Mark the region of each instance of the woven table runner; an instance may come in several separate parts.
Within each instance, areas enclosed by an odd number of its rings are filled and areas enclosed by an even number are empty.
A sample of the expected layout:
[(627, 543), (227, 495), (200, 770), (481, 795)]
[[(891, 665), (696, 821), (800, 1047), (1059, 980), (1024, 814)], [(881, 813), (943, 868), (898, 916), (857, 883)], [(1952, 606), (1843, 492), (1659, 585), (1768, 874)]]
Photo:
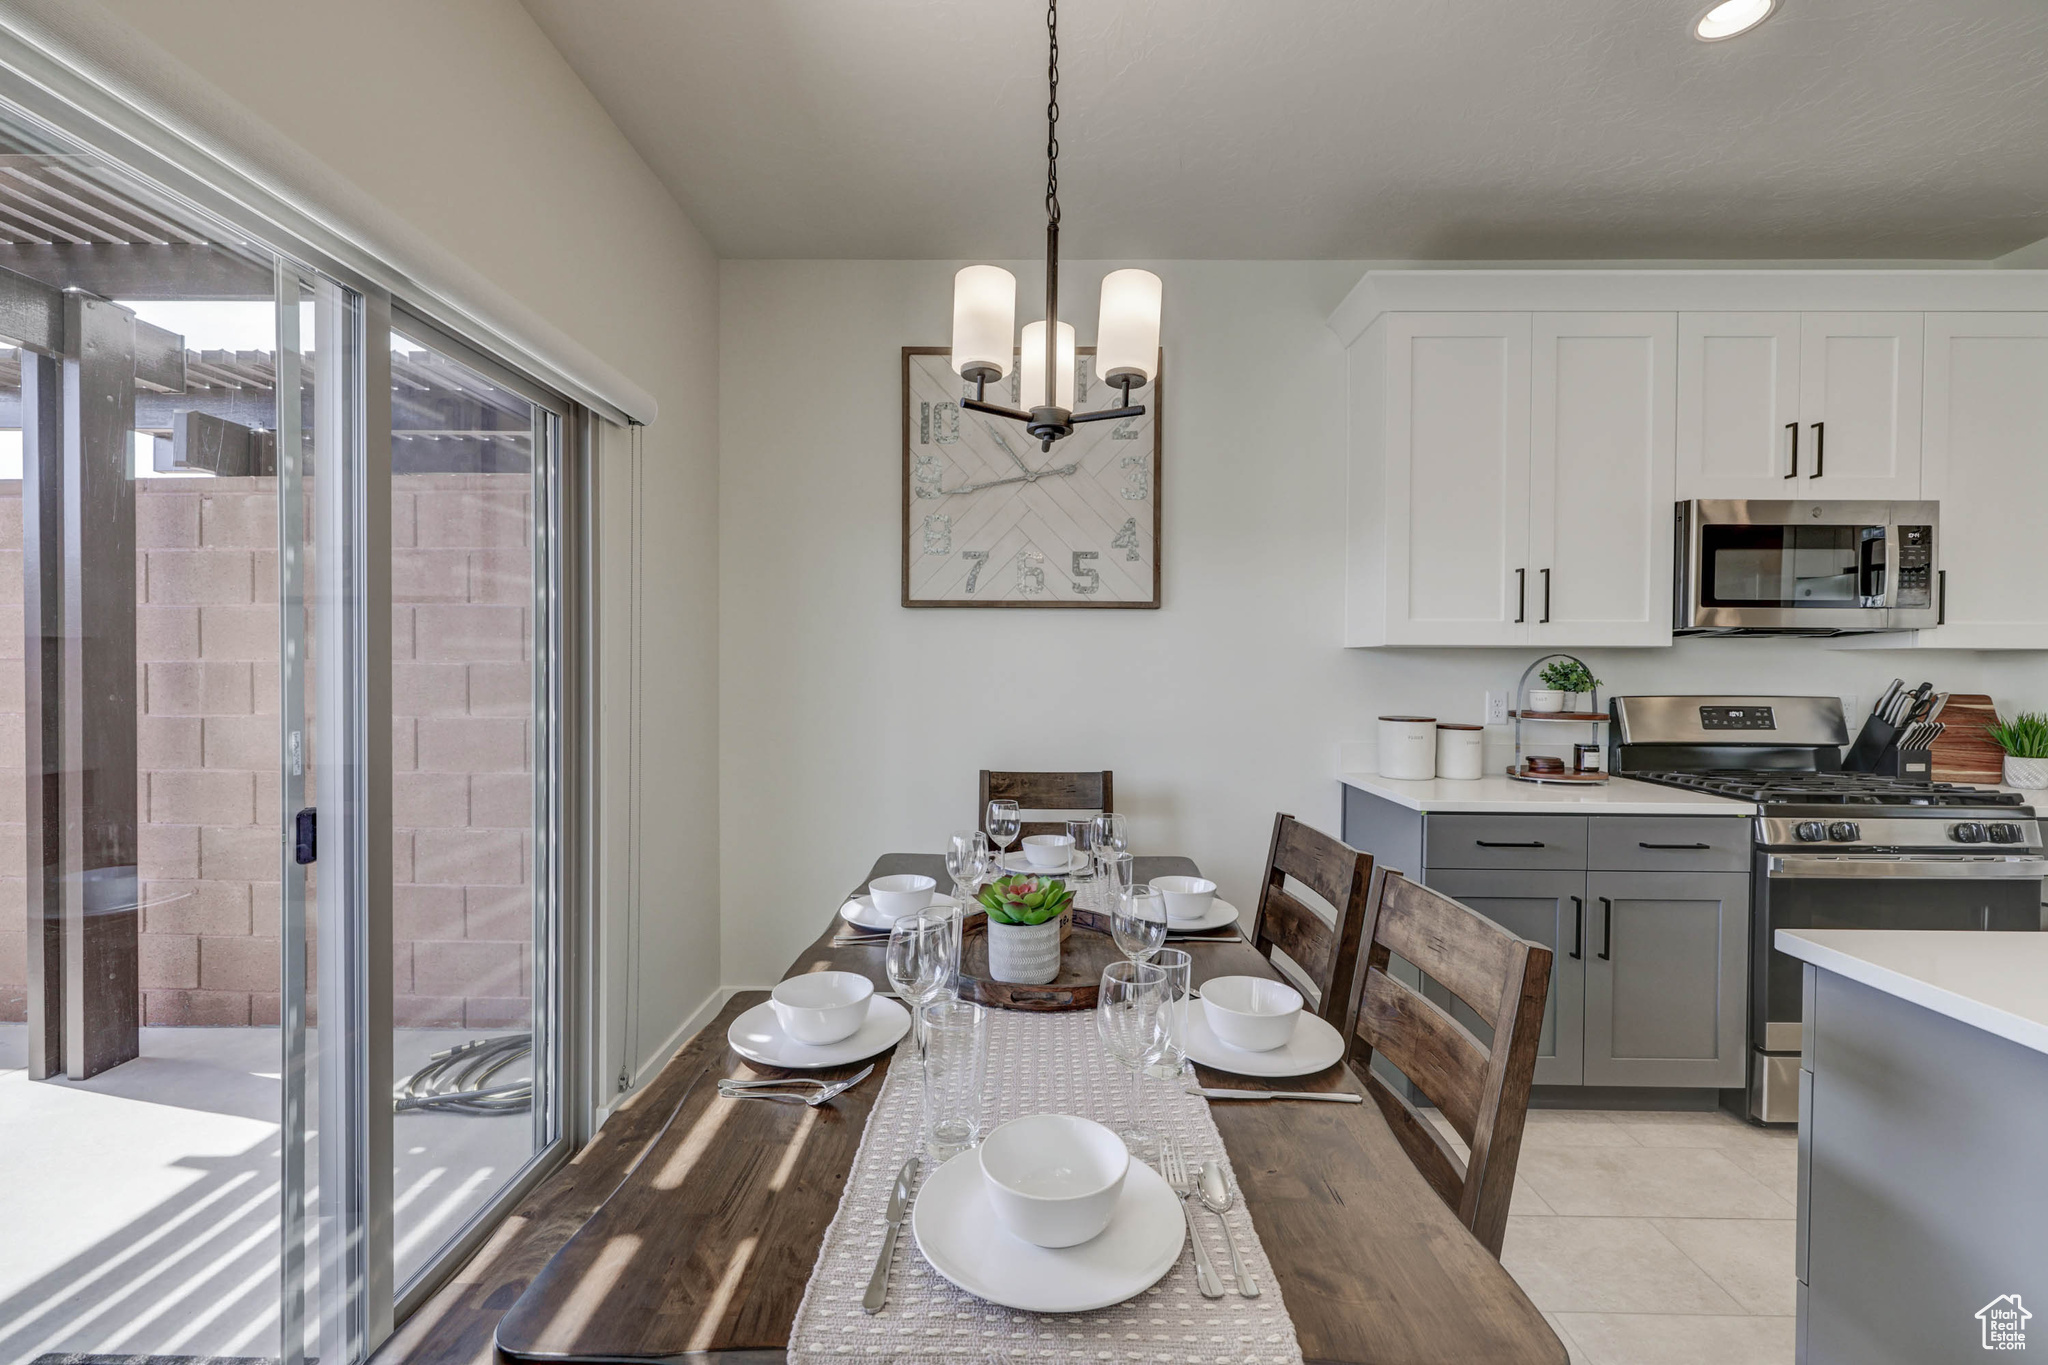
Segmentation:
[[(887, 1228), (883, 1218), (894, 1177), (908, 1157), (921, 1154), (921, 1071), (907, 1042), (889, 1071), (790, 1332), (788, 1358), (793, 1364), (866, 1359), (896, 1365), (1116, 1365), (1120, 1362), (1186, 1362), (1191, 1365), (1300, 1365), (1302, 1356), (1273, 1271), (1240, 1198), (1225, 1217), (1263, 1294), (1252, 1300), (1238, 1295), (1217, 1217), (1198, 1207), (1194, 1218), (1229, 1293), (1219, 1300), (1204, 1299), (1195, 1284), (1191, 1248), (1154, 1288), (1118, 1306), (1080, 1314), (1034, 1314), (995, 1306), (954, 1287), (923, 1260), (907, 1221), (898, 1242), (887, 1305), (880, 1314), (867, 1315), (860, 1304)], [(1128, 1115), (1130, 1073), (1100, 1044), (1092, 1010), (1042, 1014), (990, 1010), (984, 1132), (1009, 1119), (1042, 1112), (1074, 1113), (1113, 1126)], [(1146, 1080), (1147, 1126), (1178, 1144), (1192, 1167), (1210, 1159), (1221, 1163), (1234, 1194), (1238, 1184), (1205, 1100), (1185, 1094), (1179, 1083)]]

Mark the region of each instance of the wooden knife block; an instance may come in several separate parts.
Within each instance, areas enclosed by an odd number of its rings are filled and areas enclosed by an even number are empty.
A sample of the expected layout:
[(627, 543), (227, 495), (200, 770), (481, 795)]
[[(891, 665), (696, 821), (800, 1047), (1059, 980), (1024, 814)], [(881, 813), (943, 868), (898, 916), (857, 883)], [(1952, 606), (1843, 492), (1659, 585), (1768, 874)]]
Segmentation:
[(1932, 749), (1932, 781), (1972, 784), (1998, 784), (2003, 778), (2003, 752), (1986, 730), (1999, 719), (1991, 698), (1985, 695), (1952, 694), (1938, 719), (1948, 728), (1935, 740)]

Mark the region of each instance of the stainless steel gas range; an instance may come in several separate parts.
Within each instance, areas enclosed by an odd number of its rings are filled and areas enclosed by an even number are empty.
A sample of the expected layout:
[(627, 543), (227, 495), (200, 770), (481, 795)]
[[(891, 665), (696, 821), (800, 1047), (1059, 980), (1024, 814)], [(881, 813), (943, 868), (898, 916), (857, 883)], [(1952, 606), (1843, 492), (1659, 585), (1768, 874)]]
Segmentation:
[(2041, 822), (2017, 793), (1839, 771), (1848, 728), (1839, 700), (1831, 697), (1664, 696), (1615, 698), (1612, 707), (1610, 770), (1633, 779), (1756, 802), (1751, 867), (1751, 929), (1749, 1113), (1760, 1122), (1796, 1122), (1803, 1010), (1801, 964), (1772, 947), (1775, 930), (1809, 928), (2007, 931), (2040, 931), (2048, 862)]

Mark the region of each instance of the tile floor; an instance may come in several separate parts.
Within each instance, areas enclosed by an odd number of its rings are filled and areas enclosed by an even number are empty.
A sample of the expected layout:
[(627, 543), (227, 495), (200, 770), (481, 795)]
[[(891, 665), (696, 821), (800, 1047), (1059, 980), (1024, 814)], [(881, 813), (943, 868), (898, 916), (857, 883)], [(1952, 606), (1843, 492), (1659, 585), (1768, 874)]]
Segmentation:
[[(1529, 1113), (1501, 1261), (1553, 1325), (1578, 1365), (1788, 1365), (1793, 1359), (1796, 1136), (1791, 1128), (1760, 1129), (1726, 1113), (1535, 1110)], [(1431, 1115), (1442, 1131), (1456, 1140), (1442, 1115)]]

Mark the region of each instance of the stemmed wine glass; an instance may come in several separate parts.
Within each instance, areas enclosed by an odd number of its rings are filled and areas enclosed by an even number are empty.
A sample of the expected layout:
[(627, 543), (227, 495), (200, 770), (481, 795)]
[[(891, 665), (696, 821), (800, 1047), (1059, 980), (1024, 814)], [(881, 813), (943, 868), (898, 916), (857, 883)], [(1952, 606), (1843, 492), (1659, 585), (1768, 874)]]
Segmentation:
[(954, 884), (954, 895), (963, 905), (973, 897), (990, 868), (992, 857), (987, 836), (978, 830), (961, 830), (951, 834), (946, 852), (946, 866)]
[(1145, 1130), (1142, 1115), (1142, 1083), (1146, 1068), (1160, 1061), (1168, 1044), (1166, 1009), (1166, 972), (1143, 961), (1114, 962), (1105, 968), (1098, 988), (1097, 1029), (1109, 1053), (1132, 1072), (1130, 1121), (1117, 1131), (1131, 1154), (1139, 1160), (1151, 1160), (1156, 1151), (1152, 1134)]
[(1163, 946), (1168, 927), (1163, 895), (1149, 885), (1129, 885), (1112, 899), (1110, 909), (1112, 936), (1119, 949), (1132, 961), (1148, 961)]
[(1021, 829), (1021, 812), (1015, 800), (993, 800), (987, 805), (986, 824), (989, 839), (1002, 851), (997, 863), (999, 867), (1006, 861), (1009, 847), (1018, 837)]
[(922, 912), (899, 919), (892, 926), (885, 958), (886, 972), (892, 986), (911, 1010), (914, 1028), (921, 1007), (945, 994), (952, 985), (958, 962), (953, 917), (940, 913)]

